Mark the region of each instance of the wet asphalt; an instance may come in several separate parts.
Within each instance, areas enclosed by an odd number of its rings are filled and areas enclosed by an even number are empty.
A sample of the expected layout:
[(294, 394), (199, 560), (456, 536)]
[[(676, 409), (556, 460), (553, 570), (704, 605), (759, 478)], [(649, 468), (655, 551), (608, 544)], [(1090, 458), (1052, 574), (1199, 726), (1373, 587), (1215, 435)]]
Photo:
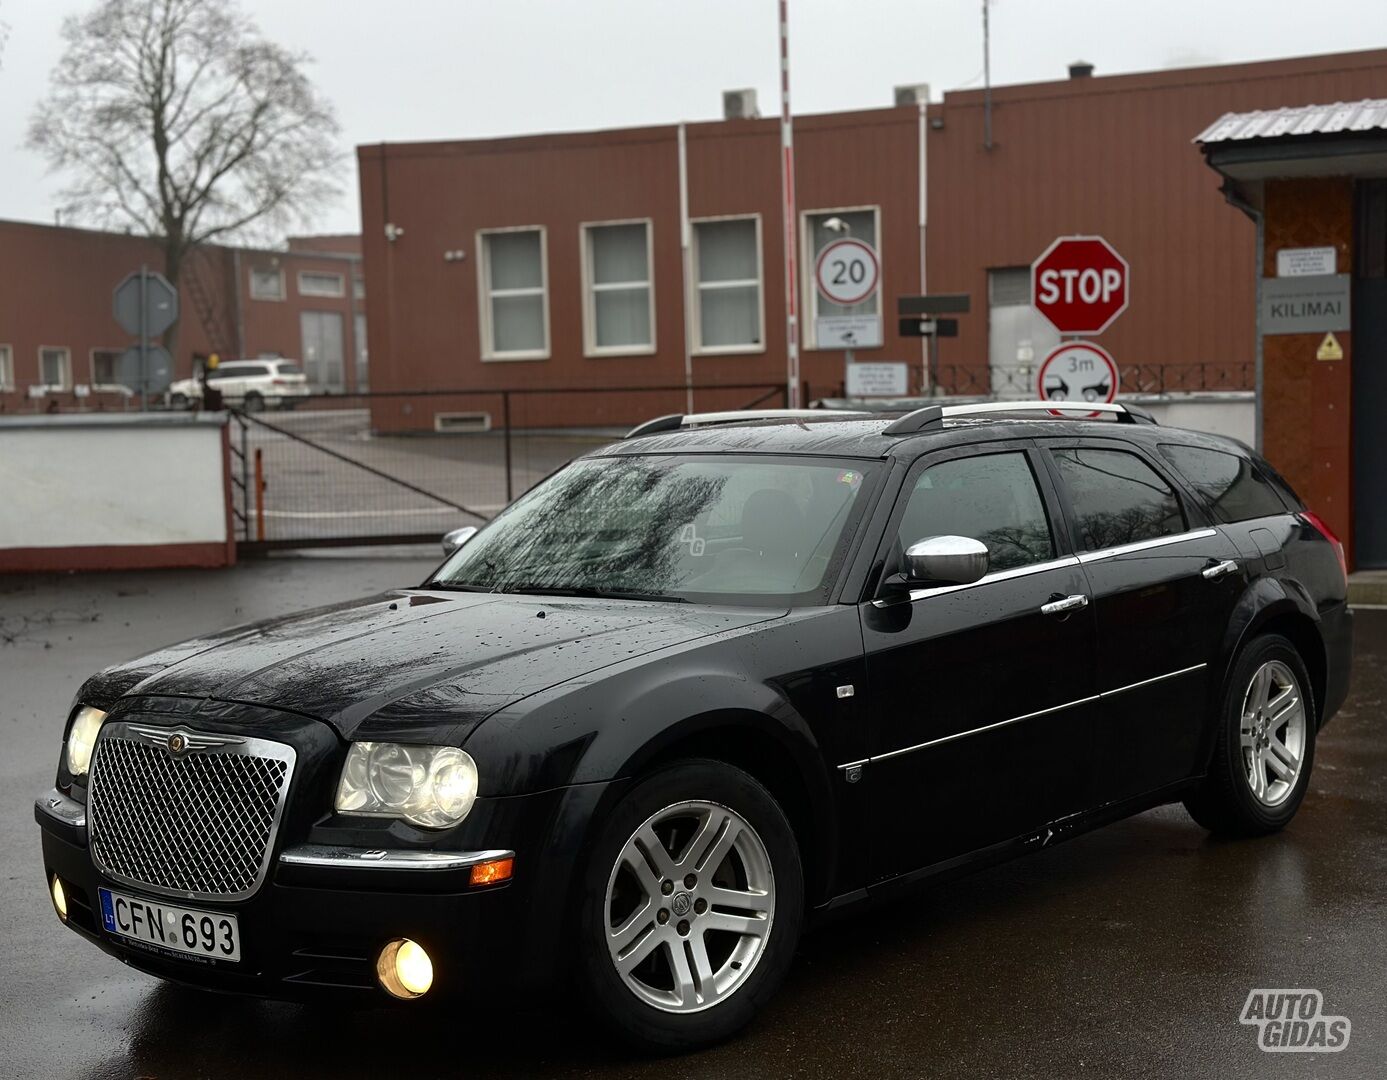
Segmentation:
[[(99, 1078), (481, 1076), (530, 1077), (1109, 1077), (1382, 1077), (1387, 1073), (1387, 750), (1382, 719), (1387, 693), (1387, 610), (1359, 612), (1353, 694), (1320, 741), (1311, 789), (1294, 823), (1278, 836), (1242, 842), (1211, 841), (1177, 806), (1153, 811), (1037, 854), (839, 922), (807, 938), (779, 996), (745, 1034), (726, 1045), (683, 1058), (655, 1061), (634, 1057), (591, 1031), (578, 1007), (474, 1015), (396, 1007), (356, 1011), (236, 999), (166, 986), (97, 951), (58, 924), (45, 893), (32, 802), (52, 784), (64, 715), (78, 683), (93, 669), (214, 627), (418, 582), (431, 566), (429, 559), (278, 559), (219, 573), (156, 573), (0, 580), (0, 1076)], [(1264, 1053), (1238, 1015), (1251, 988), (1319, 988), (1327, 1012), (1350, 1018), (1349, 1047), (1334, 1055)]]

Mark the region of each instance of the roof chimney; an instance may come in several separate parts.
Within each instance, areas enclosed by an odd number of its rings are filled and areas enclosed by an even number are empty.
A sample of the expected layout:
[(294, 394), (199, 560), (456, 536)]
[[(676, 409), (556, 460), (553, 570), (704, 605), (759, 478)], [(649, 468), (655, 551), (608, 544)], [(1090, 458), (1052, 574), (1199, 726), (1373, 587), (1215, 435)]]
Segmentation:
[(1087, 78), (1092, 76), (1094, 71), (1094, 64), (1082, 60), (1078, 60), (1070, 64), (1068, 68), (1068, 74), (1071, 79)]
[(757, 105), (757, 96), (755, 88), (723, 91), (723, 111), (725, 120), (744, 119), (752, 119), (759, 118), (760, 114)]

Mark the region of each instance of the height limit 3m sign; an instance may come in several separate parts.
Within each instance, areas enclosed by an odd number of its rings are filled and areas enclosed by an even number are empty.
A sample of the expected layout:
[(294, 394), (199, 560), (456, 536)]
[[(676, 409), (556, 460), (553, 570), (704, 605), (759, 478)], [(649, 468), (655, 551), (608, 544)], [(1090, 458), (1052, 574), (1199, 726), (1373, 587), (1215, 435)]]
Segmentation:
[(1101, 236), (1072, 236), (1057, 238), (1031, 266), (1032, 304), (1061, 334), (1090, 336), (1102, 333), (1127, 308), (1130, 272), (1126, 260)]

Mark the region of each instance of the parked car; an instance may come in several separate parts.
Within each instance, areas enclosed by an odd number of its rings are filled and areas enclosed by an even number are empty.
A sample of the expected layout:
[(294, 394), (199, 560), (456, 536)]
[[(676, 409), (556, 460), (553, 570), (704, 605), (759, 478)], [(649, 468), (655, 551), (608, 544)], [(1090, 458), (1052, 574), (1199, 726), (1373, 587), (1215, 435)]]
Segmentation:
[(683, 1050), (726, 1037), (749, 1021), (787, 974), (802, 930), (830, 913), (926, 880), (1041, 849), (1154, 805), (1182, 801), (1198, 824), (1224, 834), (1267, 834), (1290, 822), (1307, 790), (1318, 735), (1348, 692), (1351, 632), (1342, 545), (1262, 458), (1230, 440), (1159, 426), (1122, 405), (1086, 404), (1101, 420), (1056, 419), (1041, 402), (928, 407), (897, 418), (820, 411), (663, 417), (563, 468), (474, 534), (453, 534), (454, 551), (422, 585), (195, 639), (106, 670), (84, 682), (67, 721), (55, 787), (37, 802), (46, 882), (66, 926), (133, 967), (180, 983), (274, 997), (537, 999), (561, 986), (621, 1036), (650, 1049)]
[[(209, 373), (207, 381), (222, 392), (224, 404), (255, 412), (267, 408), (292, 409), (309, 396), (310, 389), (301, 365), (297, 361), (281, 359), (225, 361)], [(167, 390), (170, 408), (187, 408), (201, 405), (202, 383), (199, 377), (175, 381)]]

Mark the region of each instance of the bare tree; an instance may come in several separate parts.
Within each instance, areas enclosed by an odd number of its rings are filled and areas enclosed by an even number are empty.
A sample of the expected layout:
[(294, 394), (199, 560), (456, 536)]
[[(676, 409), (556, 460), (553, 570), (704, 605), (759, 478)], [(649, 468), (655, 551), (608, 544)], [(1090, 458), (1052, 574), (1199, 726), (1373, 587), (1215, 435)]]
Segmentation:
[(319, 94), (303, 71), (310, 59), (267, 40), (233, 0), (100, 0), (91, 12), (64, 20), (65, 53), (50, 76), (50, 91), (31, 117), (27, 145), (45, 154), (53, 169), (71, 178), (63, 193), (65, 213), (102, 225), (130, 228), (162, 240), (165, 273), (176, 286), (185, 257), (200, 244), (304, 223), (337, 189), (332, 177), (341, 160), (335, 141), (339, 130), (332, 105)]

